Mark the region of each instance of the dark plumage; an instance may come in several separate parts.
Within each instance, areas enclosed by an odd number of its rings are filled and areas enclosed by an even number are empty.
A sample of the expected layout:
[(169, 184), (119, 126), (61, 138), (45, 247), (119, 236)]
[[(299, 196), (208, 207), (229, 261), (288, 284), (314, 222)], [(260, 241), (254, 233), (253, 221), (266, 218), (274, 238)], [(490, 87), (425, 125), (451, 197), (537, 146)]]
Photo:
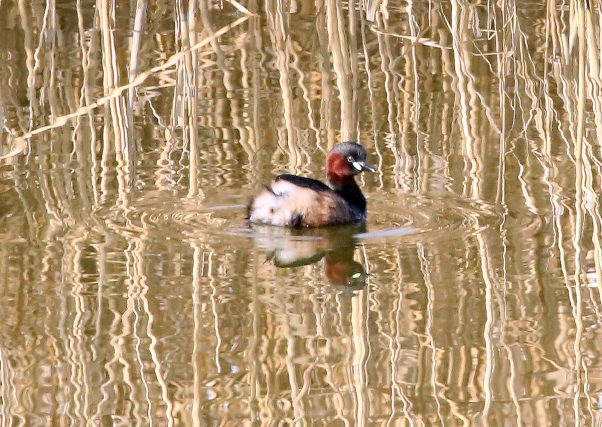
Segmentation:
[(300, 187), (311, 189), (315, 191), (328, 191), (332, 189), (322, 182), (314, 179), (290, 174), (281, 174), (276, 177), (274, 181), (286, 181), (291, 183)]
[(310, 227), (357, 222), (364, 222), (366, 218), (366, 200), (353, 177), (363, 171), (376, 171), (366, 161), (366, 152), (362, 145), (352, 142), (344, 142), (334, 146), (327, 156), (326, 169), (328, 180), (331, 186), (314, 179), (288, 174), (278, 175), (271, 185), (251, 200), (248, 206), (247, 215), (248, 221), (280, 226), (297, 227)]

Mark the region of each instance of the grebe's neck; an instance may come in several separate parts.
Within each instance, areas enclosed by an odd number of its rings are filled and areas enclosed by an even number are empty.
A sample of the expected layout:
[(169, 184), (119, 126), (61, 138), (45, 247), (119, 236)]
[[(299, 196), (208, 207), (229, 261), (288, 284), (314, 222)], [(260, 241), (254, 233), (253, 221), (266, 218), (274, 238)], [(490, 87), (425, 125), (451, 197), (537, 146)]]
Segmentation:
[(354, 176), (346, 175), (342, 176), (332, 172), (327, 173), (328, 180), (332, 187), (336, 191), (340, 191), (346, 188), (359, 188), (355, 180)]
[(343, 176), (329, 172), (327, 176), (333, 190), (341, 196), (344, 200), (355, 208), (359, 210), (360, 213), (365, 214), (367, 202), (364, 196), (356, 182), (354, 176), (348, 175)]

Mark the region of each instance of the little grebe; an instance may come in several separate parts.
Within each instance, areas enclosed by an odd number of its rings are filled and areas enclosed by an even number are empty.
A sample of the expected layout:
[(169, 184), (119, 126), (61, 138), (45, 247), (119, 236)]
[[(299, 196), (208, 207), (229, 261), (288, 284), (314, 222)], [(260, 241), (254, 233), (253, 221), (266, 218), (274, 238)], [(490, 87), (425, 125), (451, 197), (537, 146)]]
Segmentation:
[(278, 175), (271, 185), (251, 200), (247, 209), (247, 219), (251, 222), (297, 228), (322, 226), (366, 221), (366, 200), (355, 180), (354, 176), (364, 171), (375, 172), (375, 169), (366, 163), (366, 152), (363, 146), (354, 142), (343, 142), (334, 146), (327, 156), (326, 169), (328, 180), (331, 186), (314, 179), (288, 174)]

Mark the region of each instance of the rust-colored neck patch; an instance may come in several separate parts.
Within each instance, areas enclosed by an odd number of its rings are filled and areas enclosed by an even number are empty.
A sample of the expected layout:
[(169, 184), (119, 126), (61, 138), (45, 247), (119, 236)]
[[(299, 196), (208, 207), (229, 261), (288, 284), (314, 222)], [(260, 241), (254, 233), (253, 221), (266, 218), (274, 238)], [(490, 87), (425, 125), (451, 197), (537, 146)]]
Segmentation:
[(354, 181), (353, 175), (349, 164), (343, 155), (339, 153), (330, 153), (327, 159), (326, 170), (329, 181), (336, 187), (342, 187), (349, 184), (353, 185)]
[(338, 153), (330, 153), (327, 158), (326, 170), (328, 174), (344, 175), (348, 174), (349, 168), (348, 163), (342, 154)]

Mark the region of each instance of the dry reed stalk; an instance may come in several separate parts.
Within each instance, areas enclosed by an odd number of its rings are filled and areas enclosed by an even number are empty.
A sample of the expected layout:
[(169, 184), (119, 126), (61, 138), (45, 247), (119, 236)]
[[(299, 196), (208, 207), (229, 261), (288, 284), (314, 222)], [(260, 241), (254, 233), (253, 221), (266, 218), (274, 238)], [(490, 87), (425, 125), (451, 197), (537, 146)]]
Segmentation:
[[(57, 26), (56, 7), (55, 0), (49, 0), (46, 6), (50, 8), (49, 19), (49, 27), (47, 31), (50, 46), (49, 47), (50, 53), (48, 61), (49, 74), (47, 78), (47, 85), (43, 85), (48, 87), (48, 103), (50, 107), (50, 116), (61, 115), (61, 109), (58, 100), (58, 92), (56, 84), (57, 66), (56, 68), (57, 46), (60, 42), (60, 27)], [(65, 77), (69, 77), (67, 73)]]
[[(315, 145), (320, 138), (320, 132), (314, 118), (315, 113), (312, 104), (312, 93), (310, 85), (311, 74), (303, 70), (302, 65), (302, 58), (296, 52), (292, 42), (288, 43), (289, 49), (289, 53), (292, 59), (291, 67), (295, 72), (297, 76), (296, 82), (302, 93), (302, 97), (305, 103), (307, 122), (308, 132), (299, 148), (300, 153), (305, 159), (305, 163), (306, 165), (311, 163), (311, 156), (304, 147), (310, 146), (309, 141), (312, 140)], [(309, 134), (310, 130), (314, 137), (310, 139)]]
[[(183, 91), (186, 86), (182, 65), (183, 61), (181, 59), (175, 63), (171, 114), (169, 117), (169, 122), (165, 126), (165, 143), (162, 149), (158, 164), (160, 168), (157, 172), (157, 185), (159, 189), (168, 190), (179, 183), (180, 176), (180, 172), (182, 168), (179, 162), (172, 160), (175, 156), (180, 142), (175, 134), (175, 130), (183, 126), (183, 110), (186, 105), (183, 99)], [(176, 46), (176, 52), (186, 52), (187, 47), (182, 45), (184, 40), (188, 40), (188, 36), (183, 34), (188, 32), (187, 20), (184, 11), (183, 3), (179, 1), (175, 3), (174, 12), (177, 18), (174, 21), (174, 27)]]
[(113, 145), (112, 147), (109, 127), (110, 119), (109, 114), (109, 110), (105, 109), (103, 116), (102, 137), (100, 138), (101, 148), (101, 159), (99, 168), (100, 170), (100, 193), (99, 200), (100, 204), (105, 203), (108, 201), (113, 193), (111, 187), (111, 166), (113, 151)]
[[(247, 157), (246, 165), (251, 163), (255, 153), (257, 144), (257, 136), (254, 132), (254, 128), (248, 125), (242, 117), (244, 113), (243, 109), (239, 107), (237, 102), (236, 111), (240, 108), (241, 112), (235, 115), (234, 110), (231, 114), (234, 126), (238, 131), (240, 144)], [(250, 93), (254, 88), (253, 84), (255, 73), (254, 71), (257, 69), (255, 55), (256, 49), (251, 45), (250, 54), (248, 48), (250, 44), (246, 43), (240, 48), (241, 55), (240, 60), (240, 68), (242, 75), (241, 80), (241, 84), (246, 93)], [(252, 22), (247, 30), (248, 34), (252, 33)], [(257, 99), (250, 102), (256, 103)], [(252, 180), (252, 176), (248, 177)], [(250, 67), (249, 62), (252, 64)]]
[[(187, 52), (184, 51), (174, 54), (164, 63), (139, 74), (137, 78), (133, 81), (125, 85), (115, 88), (109, 93), (90, 104), (83, 106), (75, 112), (69, 113), (53, 119), (51, 124), (37, 128), (21, 135), (16, 139), (15, 143), (22, 147), (26, 146), (23, 141), (48, 130), (63, 126), (70, 120), (80, 115), (85, 114), (101, 106), (111, 102), (122, 95), (123, 92), (142, 83), (149, 77), (159, 72), (170, 68), (176, 64)], [(212, 40), (219, 37), (230, 30), (246, 21), (248, 17), (241, 17), (232, 23), (224, 26), (212, 36), (203, 39), (190, 48), (190, 50), (196, 50), (208, 44)], [(0, 161), (10, 156), (4, 155), (0, 157)], [(21, 153), (12, 153), (11, 157)]]
[(24, 37), (23, 41), (26, 58), (25, 64), (27, 69), (28, 76), (27, 80), (28, 84), (28, 97), (30, 105), (29, 112), (29, 130), (33, 129), (34, 125), (34, 115), (38, 104), (35, 98), (35, 82), (34, 59), (33, 39), (31, 18), (29, 15), (25, 0), (18, 0), (18, 6), (21, 23), (21, 27)]
[[(399, 99), (399, 94), (393, 89), (398, 87), (398, 83), (392, 73), (391, 67), (392, 57), (390, 46), (387, 36), (377, 33), (378, 50), (380, 58), (380, 70), (384, 77), (384, 87), (387, 104), (387, 115), (388, 131), (390, 136), (387, 142), (387, 146), (391, 149), (395, 162), (393, 170), (394, 174), (396, 188), (400, 188), (405, 190), (410, 191), (406, 184), (406, 181), (400, 180), (402, 175), (407, 176), (411, 171), (404, 167), (404, 163), (401, 155), (408, 152), (404, 148), (405, 129), (399, 119), (400, 115), (399, 110), (408, 105), (404, 103), (402, 106), (397, 106), (394, 100)], [(377, 23), (379, 27), (387, 28), (388, 24), (384, 13), (377, 15)], [(401, 141), (401, 153), (398, 147), (398, 140)], [(396, 117), (398, 121), (396, 126)]]
[[(45, 58), (43, 47), (49, 25), (49, 14), (54, 14), (54, 11), (50, 8), (54, 5), (49, 1), (45, 6), (41, 25), (38, 43), (34, 52), (34, 64), (31, 77), (28, 81), (29, 87), (29, 99), (35, 101), (33, 105), (40, 106), (40, 110), (30, 110), (30, 121), (35, 124), (33, 117), (36, 116), (43, 116), (41, 111), (46, 102), (44, 88), (40, 90), (39, 99), (36, 98), (36, 94), (37, 76), (40, 69)], [(50, 28), (50, 34), (53, 34), (53, 28)]]
[[(224, 117), (229, 116), (232, 123), (232, 127), (238, 131), (238, 141), (251, 159), (254, 153), (247, 142), (249, 135), (248, 129), (244, 125), (242, 103), (237, 97), (232, 95), (237, 91), (237, 86), (235, 81), (236, 75), (227, 65), (227, 54), (215, 38), (211, 43), (212, 50), (215, 56), (217, 68), (223, 76), (222, 81), (223, 86), (226, 91), (228, 102), (219, 102), (223, 109), (215, 109), (214, 115), (216, 124), (220, 127), (222, 132), (228, 131), (228, 127), (220, 122)], [(205, 33), (211, 35), (214, 33), (210, 10), (205, 2), (200, 2), (200, 15)], [(251, 21), (255, 21), (256, 14), (244, 9), (246, 14), (251, 18)], [(245, 66), (244, 60), (241, 57), (241, 69), (242, 73), (249, 72)], [(222, 155), (220, 146), (216, 146), (215, 148), (220, 156)], [(227, 134), (223, 138), (232, 139)], [(241, 52), (245, 52), (244, 48), (240, 48)], [(243, 77), (242, 82), (244, 87), (245, 80)], [(258, 137), (252, 136), (253, 140)]]
[[(135, 78), (138, 73), (138, 59), (142, 42), (142, 37), (144, 33), (144, 22), (146, 18), (147, 0), (137, 0), (134, 19), (134, 25), (132, 31), (132, 37), (130, 51), (128, 77), (129, 83)], [(131, 125), (128, 131), (129, 137), (132, 142), (128, 142), (131, 152), (130, 157), (133, 159), (137, 152), (142, 150), (141, 144), (137, 144), (136, 129), (134, 125), (134, 97), (136, 93), (135, 89), (131, 88), (128, 92), (125, 98), (126, 105), (125, 107), (127, 116), (126, 123), (130, 123)], [(130, 163), (131, 173), (134, 178), (136, 177), (136, 168), (137, 162), (134, 159)], [(75, 109), (69, 109), (72, 111)]]
[[(90, 196), (87, 185), (88, 181), (88, 172), (92, 169), (90, 159), (90, 152), (84, 142), (85, 134), (85, 130), (82, 125), (80, 116), (75, 120), (74, 129), (71, 135), (72, 150), (69, 156), (71, 161), (75, 161), (79, 162), (79, 167), (75, 170), (77, 190), (83, 202), (85, 212), (90, 212), (92, 207)], [(76, 109), (81, 103), (81, 92), (83, 88), (80, 91), (79, 101), (75, 89), (71, 83), (68, 83), (70, 94), (66, 97), (73, 101), (70, 106), (70, 109)], [(68, 81), (73, 81), (72, 75)], [(83, 50), (83, 39), (81, 43)], [(78, 106), (74, 105), (78, 102)], [(79, 19), (77, 24), (80, 24)]]
[[(83, 77), (78, 108), (84, 105), (91, 103), (91, 97), (90, 76), (93, 72), (91, 65), (91, 53), (96, 51), (95, 41), (99, 41), (97, 37), (90, 37), (90, 45), (87, 50), (84, 42), (86, 39), (84, 24), (84, 19), (81, 0), (77, 0), (76, 9), (78, 20), (78, 31), (80, 43), (81, 59), (81, 66)], [(100, 191), (98, 187), (100, 180), (98, 173), (102, 166), (98, 163), (96, 152), (98, 144), (97, 133), (94, 123), (94, 119), (91, 111), (87, 112), (88, 122), (88, 126), (91, 138), (89, 146), (88, 154), (81, 153), (82, 158), (88, 158), (90, 166), (90, 177), (92, 193), (95, 207), (98, 207), (100, 200)], [(93, 22), (98, 22), (98, 10), (95, 10), (95, 14)], [(83, 187), (84, 183), (79, 184)]]
[[(330, 82), (333, 76), (332, 69), (332, 65), (329, 56), (329, 36), (327, 28), (327, 21), (326, 14), (322, 12), (317, 14), (316, 21), (316, 29), (319, 45), (318, 65), (321, 76), (320, 81), (321, 85), (319, 90), (321, 95), (320, 102), (319, 119), (319, 127), (326, 136), (318, 139), (318, 145), (321, 151), (326, 152), (337, 142), (334, 127), (333, 109), (334, 101), (333, 91)], [(316, 9), (321, 10), (325, 9), (324, 0), (316, 0)], [(322, 146), (321, 141), (326, 139), (326, 147)]]
[[(262, 144), (263, 140), (259, 122), (260, 114), (259, 109), (260, 105), (259, 101), (261, 91), (259, 73), (263, 73), (266, 71), (265, 62), (266, 56), (264, 51), (259, 48), (263, 45), (261, 20), (257, 19), (250, 20), (250, 33), (252, 37), (254, 47), (257, 51), (254, 57), (254, 63), (258, 66), (253, 70), (257, 70), (253, 73), (253, 89), (252, 128), (255, 139), (255, 147), (259, 148)], [(251, 0), (251, 4), (253, 5), (253, 11), (256, 12), (259, 10), (259, 5), (257, 4), (257, 0)], [(256, 61), (258, 57), (260, 61)]]
[[(198, 61), (197, 52), (189, 49), (196, 44), (196, 1), (191, 1), (188, 5), (188, 12), (182, 26), (182, 47), (189, 52), (184, 58), (186, 82), (185, 87), (184, 96), (186, 108), (186, 119), (187, 124), (184, 142), (189, 144), (189, 182), (188, 197), (196, 196), (199, 192), (198, 173), (198, 160), (199, 156), (198, 143), (198, 128), (197, 124), (198, 108), (198, 101), (197, 97), (198, 91), (197, 80), (198, 68)], [(181, 11), (181, 17), (187, 12)], [(211, 43), (215, 42), (214, 38)]]
[[(148, 5), (148, 0), (137, 0), (136, 4), (131, 46), (130, 50), (129, 67), (129, 75), (128, 82), (130, 83), (135, 79), (138, 74), (138, 63), (142, 42), (142, 37), (144, 33), (144, 27)], [(135, 87), (133, 87), (128, 90), (128, 109), (129, 121), (132, 122), (133, 118), (133, 108), (136, 94)]]
[[(45, 101), (44, 91), (41, 92), (39, 101), (35, 97), (36, 76), (46, 56), (41, 53), (46, 42), (46, 37), (52, 38), (56, 31), (54, 17), (56, 13), (54, 1), (46, 4), (43, 15), (44, 17), (40, 35), (38, 45), (34, 54), (34, 65), (28, 83), (29, 99), (37, 101), (32, 105), (44, 105)], [(40, 179), (40, 192), (46, 211), (51, 218), (50, 222), (57, 227), (61, 222), (61, 211), (63, 207), (60, 197), (60, 190), (53, 185), (53, 177), (40, 170), (37, 172)], [(22, 144), (18, 138), (14, 149), (6, 155), (14, 155), (16, 149), (21, 148), (25, 149), (27, 145), (24, 140)], [(50, 57), (54, 55), (54, 46), (51, 42), (50, 51)], [(32, 153), (28, 152), (26, 163), (30, 163), (30, 156)], [(38, 147), (34, 153), (42, 156), (41, 152)], [(52, 108), (55, 112), (56, 104), (52, 101)], [(36, 110), (30, 110), (30, 115), (36, 114)], [(33, 124), (33, 117), (29, 122)], [(47, 160), (46, 155), (43, 160)], [(48, 66), (52, 67), (51, 62)]]
[[(417, 119), (419, 115), (420, 108), (417, 88), (421, 78), (417, 73), (415, 67), (415, 47), (413, 43), (408, 50), (405, 45), (398, 54), (393, 47), (397, 44), (395, 38), (388, 35), (385, 39), (386, 51), (389, 55), (388, 60), (389, 70), (392, 75), (393, 86), (392, 84), (393, 101), (400, 99), (404, 100), (396, 106), (397, 137), (400, 142), (401, 154), (401, 162), (406, 185), (410, 192), (418, 192), (421, 171), (418, 134), (419, 125)], [(414, 23), (415, 18), (412, 14), (412, 9), (408, 8), (408, 16), (406, 26), (413, 35), (417, 32)], [(399, 59), (398, 55), (406, 59), (403, 63), (403, 68), (397, 66)], [(386, 19), (385, 24), (388, 27), (393, 23)], [(395, 70), (400, 68), (400, 71)]]
[[(264, 53), (259, 48), (261, 45), (261, 28), (259, 19), (250, 19), (248, 31), (249, 39), (249, 43), (244, 45), (241, 49), (241, 67), (243, 74), (242, 82), (244, 87), (248, 90), (251, 95), (251, 99), (252, 107), (249, 122), (251, 123), (246, 128), (244, 135), (241, 139), (241, 143), (249, 159), (249, 164), (259, 148), (260, 144), (259, 110), (260, 83), (259, 78), (260, 64), (257, 58)], [(249, 2), (249, 6), (253, 14), (257, 15), (258, 6), (256, 1), (254, 0)], [(250, 181), (253, 185), (257, 174), (255, 173), (250, 176)], [(248, 45), (249, 51), (246, 50)]]
[[(81, 166), (75, 170), (76, 178), (77, 191), (81, 196), (84, 212), (91, 212), (93, 204), (90, 198), (90, 193), (88, 185), (88, 177), (87, 173), (92, 169), (88, 153), (84, 144), (84, 137), (79, 118), (78, 120), (77, 118), (72, 141), (74, 148), (74, 160), (78, 160)], [(76, 217), (77, 213), (72, 213), (72, 217)]]
[(188, 53), (187, 47), (181, 45), (184, 40), (188, 40), (188, 29), (186, 16), (184, 14), (184, 6), (180, 0), (175, 6), (177, 18), (174, 23), (175, 27), (175, 37), (178, 42), (179, 52), (187, 52), (175, 65), (175, 80), (173, 90), (171, 115), (168, 128), (173, 130), (184, 126), (184, 111), (186, 104), (183, 99), (184, 95), (185, 81), (184, 67), (183, 69), (184, 58)]
[(288, 169), (294, 172), (298, 171), (300, 164), (300, 159), (298, 151), (298, 142), (294, 122), (293, 94), (291, 86), (291, 80), (289, 68), (289, 47), (287, 31), (288, 23), (284, 15), (284, 4), (283, 0), (273, 0), (270, 2), (266, 2), (265, 11), (271, 40), (276, 49), (276, 64), (279, 74), (279, 83), (282, 96), (283, 116), (285, 127), (279, 134), (279, 148), (286, 154), (289, 159)]
[[(118, 201), (122, 207), (127, 208), (129, 201), (129, 191), (130, 173), (132, 169), (134, 151), (128, 130), (131, 126), (127, 121), (127, 114), (123, 97), (119, 96), (109, 100), (110, 123), (113, 131), (111, 136), (114, 142), (114, 152), (117, 163)], [(115, 17), (115, 3), (97, 0), (96, 6), (99, 11), (100, 23), (100, 34), (102, 41), (103, 79), (105, 95), (119, 87), (119, 82), (117, 58), (113, 28)]]
[[(443, 157), (445, 161), (445, 166), (442, 171), (448, 182), (445, 186), (450, 193), (454, 192), (452, 188), (453, 183), (452, 164), (450, 156), (453, 151), (451, 148), (451, 142), (455, 110), (450, 103), (444, 103), (442, 115), (442, 134), (444, 138), (442, 142), (443, 150)], [(441, 21), (444, 21), (443, 13), (439, 5), (435, 5), (432, 10), (432, 20), (433, 32), (436, 32), (439, 36), (440, 43), (444, 45), (449, 45), (448, 39), (451, 36), (448, 31), (440, 29)], [(452, 50), (443, 50), (441, 53), (440, 66), (440, 72), (451, 76), (453, 68), (453, 64), (451, 56)], [(442, 90), (446, 93), (451, 93), (453, 84), (450, 84), (450, 79), (443, 79)]]
[(482, 199), (481, 188), (479, 177), (482, 172), (482, 163), (477, 154), (478, 139), (473, 133), (471, 123), (471, 105), (475, 105), (475, 95), (470, 81), (474, 79), (468, 68), (469, 54), (466, 50), (464, 40), (469, 39), (467, 32), (466, 14), (465, 5), (455, 0), (451, 0), (451, 22), (452, 44), (454, 55), (454, 73), (453, 78), (457, 83), (452, 86), (457, 93), (458, 99), (461, 128), (463, 139), (463, 149), (465, 157), (465, 174), (464, 193), (467, 198)]
[[(416, 170), (414, 182), (415, 191), (420, 192), (425, 192), (429, 189), (428, 184), (430, 176), (430, 157), (423, 154), (423, 149), (428, 150), (423, 141), (420, 134), (420, 113), (422, 109), (420, 94), (420, 90), (421, 78), (417, 68), (418, 66), (417, 43), (412, 43), (409, 48), (411, 61), (407, 61), (406, 66), (406, 75), (412, 75), (413, 88), (411, 90), (408, 83), (406, 86), (408, 94), (408, 102), (412, 103), (412, 108), (408, 110), (407, 118), (412, 122), (416, 132), (416, 140), (415, 144), (416, 156)], [(419, 39), (419, 34), (425, 33), (420, 28), (414, 13), (414, 3), (410, 2), (407, 9), (408, 19), (408, 25), (410, 32), (410, 36), (415, 39)], [(409, 95), (413, 93), (413, 100), (411, 101)], [(409, 113), (413, 113), (410, 117)]]
[(373, 78), (371, 69), (367, 44), (367, 39), (366, 35), (367, 31), (365, 21), (368, 19), (364, 17), (368, 12), (366, 8), (365, 4), (359, 15), (361, 38), (365, 72), (367, 81), (366, 82), (369, 95), (371, 118), (371, 130), (373, 137), (373, 143), (378, 161), (376, 167), (378, 172), (379, 188), (384, 188), (383, 173), (382, 174), (383, 160), (383, 155), (379, 146), (378, 142), (376, 126), (377, 118), (376, 104), (374, 91)]
[[(351, 73), (352, 95), (351, 101), (353, 110), (351, 112), (354, 116), (349, 117), (350, 123), (348, 126), (352, 132), (352, 127), (355, 127), (355, 132), (348, 137), (353, 140), (359, 140), (359, 91), (360, 87), (359, 80), (358, 51), (357, 47), (358, 45), (358, 28), (356, 16), (356, 7), (355, 0), (348, 0), (348, 32), (349, 36), (347, 49), (349, 53), (349, 66)], [(343, 132), (341, 132), (345, 140), (346, 139)]]

